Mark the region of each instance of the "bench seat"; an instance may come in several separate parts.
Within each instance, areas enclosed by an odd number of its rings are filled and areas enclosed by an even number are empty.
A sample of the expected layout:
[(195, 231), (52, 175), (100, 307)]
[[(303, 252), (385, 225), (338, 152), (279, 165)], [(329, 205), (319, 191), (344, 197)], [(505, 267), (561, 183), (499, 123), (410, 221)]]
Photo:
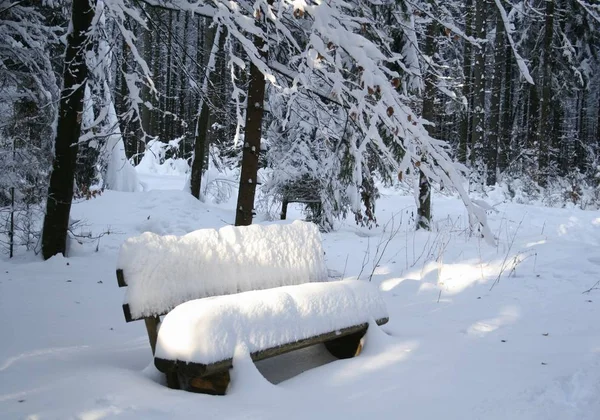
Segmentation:
[(377, 289), (368, 283), (354, 280), (319, 283), (311, 283), (188, 301), (178, 306), (165, 316), (158, 334), (155, 356), (155, 365), (161, 371), (168, 374), (178, 374), (180, 385), (192, 391), (219, 394), (225, 393), (236, 347), (240, 343), (244, 343), (254, 361), (259, 360), (322, 342), (334, 356), (341, 358), (353, 357), (360, 349), (360, 340), (366, 331), (371, 320), (380, 325), (388, 321), (385, 305)]

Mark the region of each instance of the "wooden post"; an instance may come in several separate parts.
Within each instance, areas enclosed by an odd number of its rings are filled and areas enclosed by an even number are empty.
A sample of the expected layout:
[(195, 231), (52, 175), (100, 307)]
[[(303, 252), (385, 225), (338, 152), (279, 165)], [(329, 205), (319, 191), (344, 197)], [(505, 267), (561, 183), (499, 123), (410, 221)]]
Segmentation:
[(287, 211), (288, 203), (289, 203), (287, 199), (283, 199), (282, 203), (282, 207), (280, 215), (280, 219), (282, 220), (286, 220), (287, 215)]
[[(156, 349), (157, 338), (158, 332), (158, 328), (160, 324), (160, 319), (159, 315), (154, 317), (148, 317), (144, 318), (149, 340), (151, 347), (153, 357)], [(175, 372), (166, 373), (167, 386), (172, 389), (180, 389), (180, 385), (179, 380)]]
[(157, 338), (158, 331), (158, 327), (160, 323), (160, 318), (157, 316), (153, 317), (148, 317), (144, 318), (145, 325), (147, 330), (149, 340), (151, 347), (153, 356), (155, 353)]

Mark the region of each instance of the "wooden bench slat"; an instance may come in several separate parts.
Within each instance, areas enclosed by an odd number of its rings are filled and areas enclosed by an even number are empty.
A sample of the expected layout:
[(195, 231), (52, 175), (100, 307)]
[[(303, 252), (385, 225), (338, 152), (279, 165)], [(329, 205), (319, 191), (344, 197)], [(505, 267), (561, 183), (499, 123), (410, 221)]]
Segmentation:
[[(138, 320), (137, 318), (132, 318), (129, 306), (128, 304), (123, 304), (122, 306), (124, 314), (124, 316), (126, 320), (126, 322), (130, 322)], [(144, 318), (140, 318), (138, 319), (142, 319)]]
[[(144, 319), (148, 317), (160, 317), (166, 315), (175, 308), (174, 307), (170, 307), (163, 311), (159, 312), (154, 312), (150, 314), (142, 316), (132, 316), (130, 307), (128, 303), (124, 303), (122, 306), (126, 322), (132, 322)], [(223, 296), (219, 294), (203, 294), (201, 295), (189, 297), (191, 298), (187, 300), (201, 299), (210, 297)], [(127, 283), (123, 286), (122, 286), (118, 277), (119, 287), (123, 287), (127, 287)], [(119, 269), (117, 272), (122, 271), (123, 271)], [(332, 276), (327, 278), (333, 278)], [(265, 288), (261, 290), (266, 290)], [(119, 276), (119, 274), (116, 275)]]
[(127, 284), (125, 280), (124, 274), (122, 269), (117, 269), (116, 271), (116, 275), (119, 288), (120, 287), (127, 287)]
[[(257, 361), (304, 348), (312, 345), (321, 343), (345, 336), (361, 332), (365, 333), (368, 327), (368, 323), (361, 324), (322, 334), (271, 348), (258, 351), (251, 353), (251, 357), (253, 361)], [(206, 364), (176, 360), (170, 360), (156, 357), (154, 360), (155, 365), (158, 370), (165, 373), (178, 372), (184, 372), (199, 376), (208, 376), (229, 369), (233, 366), (233, 359), (231, 358), (210, 364)], [(382, 325), (388, 322), (389, 318), (383, 318), (376, 321), (377, 325)]]

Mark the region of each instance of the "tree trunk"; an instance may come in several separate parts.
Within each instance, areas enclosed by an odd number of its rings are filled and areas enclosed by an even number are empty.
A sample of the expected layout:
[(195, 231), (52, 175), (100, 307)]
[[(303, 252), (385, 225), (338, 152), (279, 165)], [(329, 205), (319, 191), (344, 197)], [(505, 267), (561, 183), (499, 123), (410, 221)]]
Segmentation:
[[(189, 13), (184, 13), (183, 38), (181, 59), (182, 63), (182, 67), (187, 71), (178, 71), (179, 83), (179, 90), (176, 102), (178, 102), (178, 116), (185, 121), (191, 121), (186, 118), (186, 110), (189, 106), (187, 99), (188, 98), (187, 89), (186, 90), (188, 80), (187, 69), (188, 48), (189, 42), (188, 38), (189, 26)], [(186, 156), (186, 145), (188, 137), (188, 133), (186, 128), (181, 124), (177, 124), (180, 128), (178, 131), (178, 136), (180, 135), (185, 136), (181, 142), (181, 153), (180, 157), (185, 158)]]
[(597, 147), (600, 146), (600, 92), (598, 95), (598, 102), (596, 112), (596, 143)]
[(488, 142), (486, 153), (487, 157), (487, 177), (486, 181), (487, 185), (494, 185), (496, 181), (498, 153), (498, 139), (501, 131), (500, 120), (501, 122), (500, 105), (500, 99), (502, 87), (502, 78), (504, 74), (505, 58), (505, 38), (504, 25), (500, 11), (496, 10), (496, 37), (494, 47), (494, 70), (490, 106), (490, 112), (489, 129), (487, 138)]
[[(431, 187), (429, 181), (421, 169), (419, 171), (419, 189), (417, 215), (417, 229), (423, 229), (430, 230), (431, 224)], [(434, 104), (435, 96), (435, 75), (430, 64), (424, 71), (424, 87), (422, 111), (421, 116), (432, 124), (436, 116)], [(437, 47), (436, 38), (438, 26), (436, 20), (432, 19), (427, 28), (426, 39), (424, 50), (424, 54), (429, 57), (433, 58), (437, 51)], [(428, 124), (426, 128), (429, 134), (433, 137), (435, 131), (433, 126)], [(426, 157), (424, 154), (421, 159), (421, 165), (426, 164)]]
[[(483, 148), (485, 124), (485, 44), (481, 43), (479, 47), (475, 48), (473, 72), (473, 90), (472, 94), (473, 98), (472, 113), (473, 119), (471, 133), (471, 146), (470, 161), (474, 168), (483, 157)], [(486, 36), (485, 25), (486, 21), (485, 17), (487, 12), (486, 7), (490, 4), (485, 0), (476, 0), (476, 13), (474, 21), (474, 33), (478, 40), (484, 40)], [(481, 173), (479, 167), (477, 172)]]
[[(470, 128), (471, 112), (472, 78), (472, 47), (470, 41), (464, 39), (463, 62), (463, 76), (464, 80), (463, 89), (463, 95), (466, 101), (465, 108), (462, 114), (459, 129), (459, 143), (458, 158), (461, 163), (467, 163), (469, 151)], [(466, 0), (465, 5), (465, 35), (469, 38), (472, 34), (472, 28), (473, 0)]]
[(540, 107), (540, 118), (539, 129), (537, 139), (539, 151), (538, 158), (538, 181), (541, 186), (546, 186), (548, 180), (549, 146), (551, 139), (552, 133), (550, 117), (551, 111), (551, 85), (550, 62), (552, 55), (551, 49), (552, 45), (554, 21), (554, 1), (546, 1), (544, 36), (542, 56), (542, 77)]
[(173, 51), (173, 42), (172, 38), (173, 22), (173, 10), (168, 10), (168, 22), (167, 26), (168, 30), (166, 50), (167, 59), (165, 81), (165, 95), (163, 112), (167, 112), (162, 116), (163, 124), (163, 132), (161, 136), (161, 141), (167, 142), (173, 139), (172, 133), (173, 131), (173, 120), (172, 115), (174, 112), (172, 105), (173, 101), (172, 99), (175, 93), (173, 90), (173, 81), (174, 77), (173, 72), (173, 64), (172, 66), (174, 52)]
[(222, 27), (219, 24), (218, 28), (213, 26), (208, 29), (205, 45), (212, 45), (211, 51), (204, 64), (206, 68), (201, 87), (200, 110), (197, 121), (194, 148), (194, 155), (192, 163), (190, 185), (192, 195), (199, 200), (200, 197), (202, 175), (205, 169), (205, 155), (208, 144), (208, 134), (210, 115), (210, 109), (208, 105), (208, 89), (211, 73), (214, 69), (215, 56), (222, 45), (221, 40), (225, 38), (221, 36)]
[[(163, 73), (161, 65), (164, 61), (160, 37), (164, 34), (155, 27), (152, 31), (152, 43), (150, 47), (152, 50), (152, 72), (157, 91), (165, 93), (164, 87), (163, 78), (158, 76)], [(163, 101), (164, 95), (160, 94), (161, 95), (154, 94), (152, 103), (153, 107), (151, 113), (150, 134), (153, 136), (162, 137), (161, 124), (163, 119), (162, 117)], [(154, 20), (162, 19), (161, 15), (162, 11), (155, 8), (149, 8), (150, 11)]]
[[(141, 97), (144, 103), (140, 107), (141, 126), (144, 133), (142, 138), (144, 143), (146, 142), (146, 136), (151, 134), (152, 129), (152, 115), (154, 111), (151, 111), (149, 107), (144, 104), (149, 104), (153, 103), (153, 97), (152, 99), (150, 88), (144, 83), (141, 90)], [(143, 57), (146, 61), (149, 67), (152, 68), (154, 63), (153, 45), (152, 41), (153, 37), (153, 32), (149, 30), (144, 30), (142, 39), (143, 45)], [(151, 9), (147, 12), (151, 14)], [(138, 144), (141, 142), (138, 139)], [(138, 153), (140, 152), (138, 146)]]
[(504, 172), (508, 168), (508, 164), (511, 158), (511, 141), (513, 121), (512, 117), (515, 113), (511, 111), (519, 108), (513, 104), (511, 110), (512, 88), (512, 71), (511, 46), (507, 44), (505, 47), (504, 56), (504, 89), (502, 99), (501, 113), (499, 119), (499, 124), (500, 134), (499, 132), (498, 159), (497, 165), (500, 173)]
[(45, 260), (59, 253), (65, 254), (68, 233), (70, 209), (73, 196), (73, 187), (77, 153), (78, 149), (77, 145), (81, 132), (81, 121), (83, 109), (83, 99), (88, 71), (85, 60), (85, 55), (91, 44), (88, 36), (94, 15), (96, 0), (79, 0), (72, 3), (71, 22), (72, 30), (67, 37), (67, 45), (65, 57), (63, 90), (61, 94), (60, 107), (55, 144), (55, 154), (48, 192), (46, 212), (42, 234), (42, 254)]
[(530, 85), (527, 94), (527, 106), (523, 110), (523, 115), (524, 125), (526, 128), (525, 133), (526, 133), (522, 148), (527, 149), (532, 148), (532, 141), (537, 140), (539, 135), (538, 129), (539, 125), (539, 110), (540, 104), (537, 86), (535, 85)]
[[(575, 157), (575, 165), (579, 168), (580, 172), (585, 173), (587, 172), (586, 151), (584, 146), (588, 144), (587, 137), (587, 115), (588, 111), (587, 106), (587, 97), (589, 90), (589, 86), (584, 86), (577, 94), (579, 105), (577, 108), (578, 120), (577, 135), (578, 141), (576, 142)], [(558, 157), (565, 159), (566, 157), (562, 154)]]
[(600, 92), (598, 95), (598, 102), (596, 112), (597, 110), (596, 121), (596, 129), (595, 140), (594, 144), (596, 148), (596, 150), (600, 150)]
[[(254, 209), (254, 202), (257, 183), (257, 178), (264, 109), (265, 91), (266, 85), (264, 76), (255, 65), (251, 63), (248, 91), (242, 163), (238, 197), (236, 208), (235, 226), (243, 226), (252, 224)], [(263, 39), (259, 36), (254, 36), (254, 44), (266, 62), (268, 55), (268, 50), (264, 48), (265, 44)], [(260, 14), (255, 19), (262, 19)], [(270, 5), (273, 0), (267, 0)]]
[(191, 193), (196, 199), (200, 199), (201, 183), (202, 175), (204, 171), (205, 153), (207, 141), (208, 123), (209, 123), (210, 111), (207, 101), (203, 98), (201, 105), (200, 113), (197, 120), (195, 141), (194, 146), (194, 155), (192, 160), (190, 184)]
[[(132, 118), (121, 118), (121, 116), (127, 114), (128, 110), (128, 89), (126, 77), (130, 70), (129, 65), (131, 59), (128, 44), (122, 39), (121, 50), (121, 64), (116, 79), (119, 85), (119, 94), (115, 100), (115, 108), (119, 117), (119, 122), (125, 146), (126, 155), (134, 158), (135, 165), (140, 162), (140, 129), (132, 122)], [(130, 22), (131, 26), (135, 25), (135, 22)], [(142, 105), (142, 110), (146, 108)], [(130, 29), (135, 30), (135, 28)]]

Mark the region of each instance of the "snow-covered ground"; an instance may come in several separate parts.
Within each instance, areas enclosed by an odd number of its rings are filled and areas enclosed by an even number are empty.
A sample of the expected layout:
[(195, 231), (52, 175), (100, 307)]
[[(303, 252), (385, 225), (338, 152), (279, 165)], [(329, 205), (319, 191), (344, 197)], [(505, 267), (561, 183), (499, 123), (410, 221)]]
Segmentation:
[[(0, 260), (0, 419), (169, 419), (202, 417), (208, 419), (459, 419), (596, 420), (600, 418), (600, 288), (584, 293), (600, 280), (600, 212), (506, 204), (497, 205), (498, 213), (490, 214), (491, 226), (500, 239), (496, 247), (468, 234), (465, 210), (457, 199), (437, 196), (434, 201), (436, 227), (432, 233), (413, 231), (414, 199), (388, 189), (378, 204), (379, 226), (373, 229), (359, 228), (349, 221), (336, 232), (323, 235), (328, 269), (346, 278), (359, 277), (378, 286), (387, 305), (391, 321), (380, 329), (370, 328), (362, 356), (348, 360), (332, 360), (321, 346), (259, 363), (259, 369), (271, 382), (264, 378), (249, 360), (242, 357), (234, 370), (229, 394), (223, 398), (167, 389), (154, 368), (143, 322), (125, 323), (121, 308), (123, 289), (118, 289), (114, 271), (119, 247), (126, 238), (146, 232), (181, 235), (200, 228), (225, 226), (234, 220), (233, 201), (219, 206), (201, 203), (181, 190), (185, 180), (183, 176), (139, 174), (149, 191), (134, 193), (106, 192), (100, 197), (73, 205), (73, 218), (82, 220), (79, 233), (106, 234), (93, 242), (73, 244), (70, 258), (56, 257), (44, 262), (32, 254), (21, 253), (17, 258)], [(300, 217), (292, 208), (288, 214)]]

